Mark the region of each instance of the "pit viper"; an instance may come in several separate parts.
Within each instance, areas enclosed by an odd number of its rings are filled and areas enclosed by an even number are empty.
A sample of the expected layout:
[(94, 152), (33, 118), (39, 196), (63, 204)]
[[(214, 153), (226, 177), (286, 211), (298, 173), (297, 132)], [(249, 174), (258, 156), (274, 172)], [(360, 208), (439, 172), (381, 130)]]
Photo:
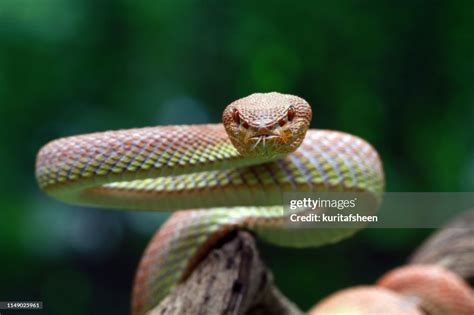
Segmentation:
[(384, 172), (379, 156), (373, 147), (361, 138), (339, 131), (308, 129), (313, 114), (310, 105), (300, 97), (273, 92), (252, 94), (231, 103), (223, 110), (223, 124), (183, 125), (161, 126), (101, 132), (63, 138), (51, 141), (39, 150), (36, 162), (36, 178), (41, 189), (56, 199), (69, 203), (130, 210), (174, 211), (150, 242), (143, 256), (136, 274), (132, 297), (132, 313), (136, 315), (144, 314), (155, 306), (179, 283), (185, 279), (216, 242), (233, 229), (248, 229), (265, 241), (284, 246), (302, 247), (317, 246), (338, 241), (355, 233), (357, 228), (337, 228), (331, 229), (301, 228), (290, 222), (283, 209), (283, 193), (292, 191), (313, 192), (362, 192), (370, 194), (378, 201), (384, 189)]

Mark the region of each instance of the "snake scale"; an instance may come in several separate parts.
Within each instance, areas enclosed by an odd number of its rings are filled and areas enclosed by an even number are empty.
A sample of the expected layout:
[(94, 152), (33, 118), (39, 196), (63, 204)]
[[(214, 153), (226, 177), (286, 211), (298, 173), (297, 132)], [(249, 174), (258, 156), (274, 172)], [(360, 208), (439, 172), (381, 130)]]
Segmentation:
[(306, 101), (296, 96), (272, 92), (247, 96), (228, 105), (224, 111), (222, 124), (164, 126), (101, 132), (58, 139), (47, 144), (37, 153), (36, 176), (40, 188), (53, 197), (69, 203), (130, 210), (175, 211), (155, 235), (145, 251), (136, 275), (132, 300), (132, 313), (136, 315), (144, 314), (158, 304), (179, 282), (184, 280), (215, 243), (232, 230), (241, 228), (250, 230), (262, 239), (278, 245), (299, 247), (318, 246), (348, 237), (355, 232), (355, 228), (322, 229), (312, 228), (300, 228), (290, 223), (283, 211), (283, 192), (298, 191), (358, 191), (372, 194), (376, 200), (384, 190), (384, 177), (382, 165), (377, 153), (370, 144), (360, 138), (338, 131), (308, 129), (312, 116), (311, 108)]

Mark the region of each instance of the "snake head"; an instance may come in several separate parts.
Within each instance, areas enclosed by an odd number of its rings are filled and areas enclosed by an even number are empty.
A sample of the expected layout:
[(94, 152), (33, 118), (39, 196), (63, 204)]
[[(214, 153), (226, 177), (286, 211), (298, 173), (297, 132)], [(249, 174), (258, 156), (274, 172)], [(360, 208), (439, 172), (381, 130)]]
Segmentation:
[(241, 155), (252, 157), (273, 158), (277, 158), (287, 154), (296, 150), (302, 142), (309, 127), (312, 115), (311, 107), (305, 100), (296, 96), (273, 92), (271, 93), (259, 93), (253, 94), (235, 101), (227, 106), (223, 113), (223, 122), (228, 135), (232, 143)]

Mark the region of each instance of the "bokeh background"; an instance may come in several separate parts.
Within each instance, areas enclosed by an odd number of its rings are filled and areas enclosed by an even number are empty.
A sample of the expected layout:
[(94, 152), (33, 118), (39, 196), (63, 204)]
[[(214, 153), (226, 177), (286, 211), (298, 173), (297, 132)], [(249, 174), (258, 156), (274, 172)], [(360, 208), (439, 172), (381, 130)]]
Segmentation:
[[(315, 114), (312, 127), (343, 130), (365, 138), (379, 150), (385, 166), (388, 191), (474, 191), (474, 61), (474, 7), (471, 1), (231, 1), (53, 0), (1, 0), (0, 5), (0, 160), (0, 300), (42, 300), (45, 304), (44, 314), (128, 314), (130, 291), (136, 265), (147, 242), (167, 215), (141, 212), (131, 213), (71, 206), (51, 199), (37, 189), (34, 176), (35, 153), (48, 141), (59, 137), (102, 130), (166, 124), (218, 122), (225, 104), (256, 91), (279, 91), (299, 95), (312, 103)], [(302, 308), (307, 309), (322, 297), (340, 288), (373, 281), (386, 270), (402, 263), (431, 230), (367, 230), (339, 244), (308, 250), (282, 249), (261, 243), (261, 251), (282, 291)]]

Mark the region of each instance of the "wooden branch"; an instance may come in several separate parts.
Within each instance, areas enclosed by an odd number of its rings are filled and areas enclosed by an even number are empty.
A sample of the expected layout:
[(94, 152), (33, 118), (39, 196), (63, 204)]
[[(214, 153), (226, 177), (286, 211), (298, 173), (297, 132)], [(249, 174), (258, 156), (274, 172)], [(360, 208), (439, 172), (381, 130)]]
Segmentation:
[(244, 231), (238, 231), (222, 242), (221, 247), (215, 247), (197, 267), (186, 281), (181, 284), (154, 309), (146, 315), (197, 314), (220, 314), (233, 315), (244, 314), (249, 315), (280, 314), (290, 315), (303, 314), (298, 308), (279, 292), (273, 283), (272, 276), (261, 260), (252, 235)]

